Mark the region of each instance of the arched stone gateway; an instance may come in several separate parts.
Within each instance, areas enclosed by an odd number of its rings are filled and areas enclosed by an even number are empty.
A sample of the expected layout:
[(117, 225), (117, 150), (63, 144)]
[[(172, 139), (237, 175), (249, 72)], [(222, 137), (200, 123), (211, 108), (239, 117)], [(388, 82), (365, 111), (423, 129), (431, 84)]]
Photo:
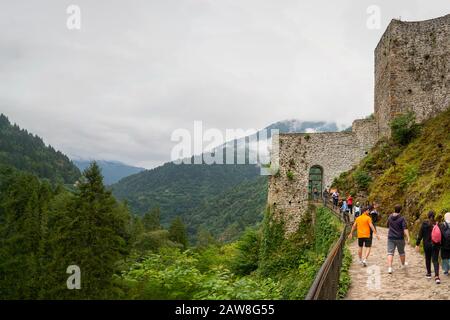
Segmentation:
[(308, 200), (315, 185), (321, 191), (332, 184), (333, 180), (341, 173), (349, 170), (362, 159), (380, 138), (390, 135), (389, 123), (395, 116), (412, 110), (419, 122), (425, 120), (450, 107), (450, 14), (440, 18), (418, 22), (405, 22), (393, 20), (382, 37), (375, 51), (375, 85), (374, 118), (354, 120), (351, 131), (306, 134), (302, 133), (279, 134), (279, 155), (273, 155), (273, 163), (279, 163), (279, 174), (270, 177), (268, 202), (273, 209), (274, 215), (283, 220), (286, 234), (296, 232), (301, 219), (308, 207)]
[(308, 198), (310, 199), (314, 199), (315, 194), (320, 196), (322, 194), (323, 188), (323, 170), (321, 166), (315, 165), (309, 169), (309, 173), (308, 194)]

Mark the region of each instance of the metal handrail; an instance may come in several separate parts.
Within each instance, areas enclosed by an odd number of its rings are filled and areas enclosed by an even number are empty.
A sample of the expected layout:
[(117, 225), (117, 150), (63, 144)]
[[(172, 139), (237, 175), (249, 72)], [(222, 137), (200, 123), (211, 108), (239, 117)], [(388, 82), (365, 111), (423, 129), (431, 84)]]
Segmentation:
[(324, 200), (325, 207), (329, 208), (344, 224), (344, 227), (339, 238), (332, 247), (316, 276), (305, 299), (306, 300), (336, 300), (339, 285), (340, 271), (342, 265), (343, 251), (348, 231), (348, 225), (344, 220), (344, 218), (332, 207), (331, 209), (328, 202)]

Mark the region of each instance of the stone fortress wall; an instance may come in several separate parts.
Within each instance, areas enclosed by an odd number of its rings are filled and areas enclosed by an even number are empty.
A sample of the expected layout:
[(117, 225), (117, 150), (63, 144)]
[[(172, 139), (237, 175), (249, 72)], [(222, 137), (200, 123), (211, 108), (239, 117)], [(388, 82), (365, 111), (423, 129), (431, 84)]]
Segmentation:
[[(279, 134), (279, 159), (280, 169), (278, 174), (270, 177), (269, 184), (268, 203), (276, 217), (283, 219), (287, 234), (296, 231), (299, 223), (308, 206), (308, 189), (310, 168), (318, 165), (323, 171), (323, 188), (328, 187), (339, 174), (349, 170), (362, 160), (379, 139), (390, 134), (389, 123), (395, 116), (413, 110), (419, 123), (433, 116), (449, 107), (450, 71), (450, 14), (440, 18), (419, 22), (404, 22), (392, 20), (375, 50), (375, 96), (374, 119), (361, 119), (353, 121), (351, 132)], [(287, 177), (289, 171), (291, 178)]]
[(386, 136), (390, 134), (389, 123), (396, 115), (411, 111), (415, 112), (417, 121), (421, 122), (446, 109), (450, 103), (450, 14), (443, 17), (419, 22), (405, 22), (393, 20), (388, 27), (375, 50), (375, 114), (379, 127), (380, 136)]

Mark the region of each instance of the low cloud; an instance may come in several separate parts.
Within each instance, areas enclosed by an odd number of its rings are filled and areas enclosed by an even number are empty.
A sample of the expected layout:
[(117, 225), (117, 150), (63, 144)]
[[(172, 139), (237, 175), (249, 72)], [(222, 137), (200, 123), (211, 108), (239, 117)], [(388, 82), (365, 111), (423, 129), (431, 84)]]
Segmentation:
[(121, 161), (150, 168), (169, 160), (173, 144), (170, 140), (171, 132), (178, 128), (192, 129), (194, 120), (202, 120), (206, 126), (224, 130), (228, 128), (262, 128), (276, 121), (290, 119), (336, 121), (340, 127), (349, 126), (352, 120), (370, 114), (373, 109), (373, 50), (391, 18), (418, 20), (448, 14), (448, 1), (378, 1), (382, 16), (381, 30), (368, 30), (366, 9), (373, 1), (280, 1), (270, 0), (224, 1), (202, 0), (135, 1), (128, 3), (121, 1), (76, 1), (81, 10), (81, 31), (71, 31), (66, 28), (66, 8), (73, 2), (63, 1), (18, 1), (3, 2), (0, 14), (0, 111), (9, 116), (12, 121), (43, 137), (45, 141), (71, 156)]

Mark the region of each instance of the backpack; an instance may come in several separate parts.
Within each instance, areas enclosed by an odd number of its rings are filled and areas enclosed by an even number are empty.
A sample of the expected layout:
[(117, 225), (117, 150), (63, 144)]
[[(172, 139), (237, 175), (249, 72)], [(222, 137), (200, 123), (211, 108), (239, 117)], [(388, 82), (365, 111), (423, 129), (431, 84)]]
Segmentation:
[(440, 244), (442, 240), (442, 236), (441, 231), (439, 227), (438, 223), (436, 223), (433, 228), (432, 230), (431, 237), (433, 243), (436, 244)]
[(450, 227), (445, 221), (444, 225), (442, 237), (443, 241), (443, 248), (447, 250), (450, 250)]

